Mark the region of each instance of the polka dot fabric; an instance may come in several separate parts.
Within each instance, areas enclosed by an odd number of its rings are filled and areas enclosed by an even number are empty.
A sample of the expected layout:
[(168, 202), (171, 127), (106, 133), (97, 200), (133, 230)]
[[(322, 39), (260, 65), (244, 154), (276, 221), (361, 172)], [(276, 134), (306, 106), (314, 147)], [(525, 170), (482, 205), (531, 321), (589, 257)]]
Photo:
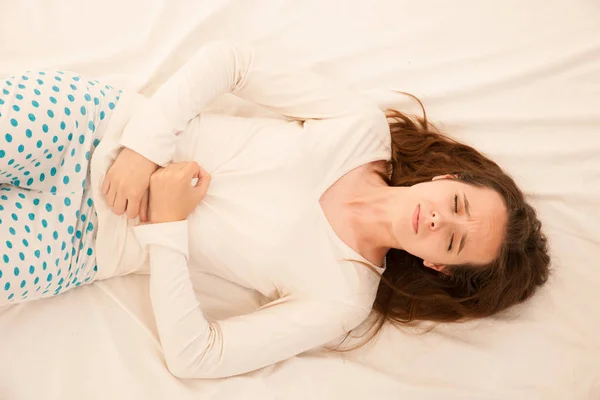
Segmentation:
[(56, 71), (41, 71), (22, 74), (0, 81), (0, 305), (52, 296), (94, 280), (97, 270), (94, 249), (97, 219), (89, 185), (89, 162), (111, 114), (119, 99), (120, 91), (111, 87), (68, 72)]

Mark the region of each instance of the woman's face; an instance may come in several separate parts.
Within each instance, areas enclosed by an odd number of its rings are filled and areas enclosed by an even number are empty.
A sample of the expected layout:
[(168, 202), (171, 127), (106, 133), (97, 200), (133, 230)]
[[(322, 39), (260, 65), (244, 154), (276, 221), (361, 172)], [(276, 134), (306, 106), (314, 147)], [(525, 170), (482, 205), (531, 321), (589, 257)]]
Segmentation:
[(412, 186), (407, 190), (406, 206), (394, 227), (395, 233), (404, 250), (422, 259), (425, 266), (443, 271), (446, 265), (461, 264), (487, 264), (496, 258), (503, 239), (507, 217), (507, 211), (501, 196), (490, 188), (473, 186), (462, 182), (451, 176), (439, 176), (430, 181)]

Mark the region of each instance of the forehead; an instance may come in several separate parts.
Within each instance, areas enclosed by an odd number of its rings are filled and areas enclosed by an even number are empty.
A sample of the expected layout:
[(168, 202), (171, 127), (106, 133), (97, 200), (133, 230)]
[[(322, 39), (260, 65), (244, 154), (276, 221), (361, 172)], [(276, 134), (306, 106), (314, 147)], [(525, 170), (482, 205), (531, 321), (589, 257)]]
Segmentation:
[(491, 262), (497, 255), (503, 239), (507, 220), (507, 210), (501, 195), (492, 189), (470, 185), (459, 181), (449, 182), (448, 188), (453, 188), (459, 197), (463, 207), (465, 207), (465, 197), (468, 203), (471, 216), (465, 226), (465, 232), (467, 236), (466, 245), (459, 256), (461, 263), (481, 264)]
[(458, 194), (462, 197), (466, 195), (470, 204), (474, 203), (478, 203), (480, 198), (482, 203), (480, 206), (484, 207), (488, 204), (491, 208), (504, 207), (504, 203), (500, 194), (488, 187), (484, 186), (475, 186), (456, 179), (442, 179), (430, 182), (431, 188), (447, 190), (450, 190), (452, 195)]
[(461, 181), (454, 180), (449, 182), (450, 186), (462, 194), (466, 195), (469, 203), (476, 212), (481, 211), (500, 211), (505, 213), (506, 209), (502, 196), (497, 192), (489, 187), (481, 186), (475, 186)]

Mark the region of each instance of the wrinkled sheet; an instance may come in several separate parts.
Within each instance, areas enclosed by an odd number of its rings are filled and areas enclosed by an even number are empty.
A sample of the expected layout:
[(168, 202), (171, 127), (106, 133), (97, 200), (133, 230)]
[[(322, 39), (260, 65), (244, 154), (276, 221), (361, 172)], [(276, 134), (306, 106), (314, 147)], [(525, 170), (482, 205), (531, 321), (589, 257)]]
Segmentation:
[[(204, 43), (214, 39), (246, 40), (272, 57), (274, 63), (310, 68), (368, 94), (383, 106), (394, 106), (406, 112), (420, 112), (414, 103), (389, 89), (411, 92), (424, 100), (429, 116), (444, 131), (481, 149), (513, 174), (537, 208), (550, 239), (554, 263), (551, 281), (533, 300), (503, 316), (461, 325), (441, 326), (426, 334), (386, 326), (373, 344), (345, 354), (314, 351), (243, 376), (219, 380), (176, 380), (166, 369), (155, 330), (145, 275), (115, 278), (73, 290), (55, 298), (0, 309), (0, 399), (362, 399), (600, 399), (600, 29), (600, 4), (592, 0), (543, 0), (488, 2), (474, 0), (378, 1), (262, 0), (253, 1), (119, 0), (29, 0), (17, 2), (0, 0), (0, 78), (25, 69), (46, 68), (69, 69), (149, 94)], [(251, 310), (259, 302), (255, 294), (218, 278), (191, 273), (209, 317), (217, 318)], [(261, 111), (226, 95), (213, 104), (211, 111), (253, 115)]]

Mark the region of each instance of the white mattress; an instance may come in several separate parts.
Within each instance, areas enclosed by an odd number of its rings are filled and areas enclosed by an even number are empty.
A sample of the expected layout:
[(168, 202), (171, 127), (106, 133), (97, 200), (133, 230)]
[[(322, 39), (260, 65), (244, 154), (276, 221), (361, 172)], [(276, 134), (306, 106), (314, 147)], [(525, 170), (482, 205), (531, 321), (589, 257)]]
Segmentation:
[[(390, 88), (414, 93), (426, 103), (430, 118), (451, 134), (483, 150), (511, 172), (537, 207), (551, 242), (554, 272), (550, 283), (533, 300), (506, 316), (468, 324), (444, 326), (422, 336), (387, 326), (374, 344), (346, 355), (315, 351), (243, 376), (220, 380), (178, 381), (167, 372), (160, 351), (147, 292), (148, 280), (143, 275), (117, 278), (76, 289), (58, 297), (0, 309), (0, 399), (363, 399), (600, 399), (600, 4), (593, 0), (541, 0), (489, 2), (474, 0), (443, 1), (365, 0), (328, 1), (314, 0), (213, 1), (175, 0), (26, 0), (17, 2), (2, 0), (0, 6), (0, 78), (18, 70), (45, 67), (68, 69), (130, 86), (148, 95), (196, 49), (211, 39), (244, 39), (271, 53), (275, 63), (307, 66), (373, 96), (378, 102), (414, 112), (418, 110), (407, 100), (386, 90)], [(194, 283), (209, 315), (215, 318), (250, 310), (257, 301), (253, 294), (213, 277), (194, 275)], [(250, 115), (257, 111), (225, 96), (214, 109)]]

